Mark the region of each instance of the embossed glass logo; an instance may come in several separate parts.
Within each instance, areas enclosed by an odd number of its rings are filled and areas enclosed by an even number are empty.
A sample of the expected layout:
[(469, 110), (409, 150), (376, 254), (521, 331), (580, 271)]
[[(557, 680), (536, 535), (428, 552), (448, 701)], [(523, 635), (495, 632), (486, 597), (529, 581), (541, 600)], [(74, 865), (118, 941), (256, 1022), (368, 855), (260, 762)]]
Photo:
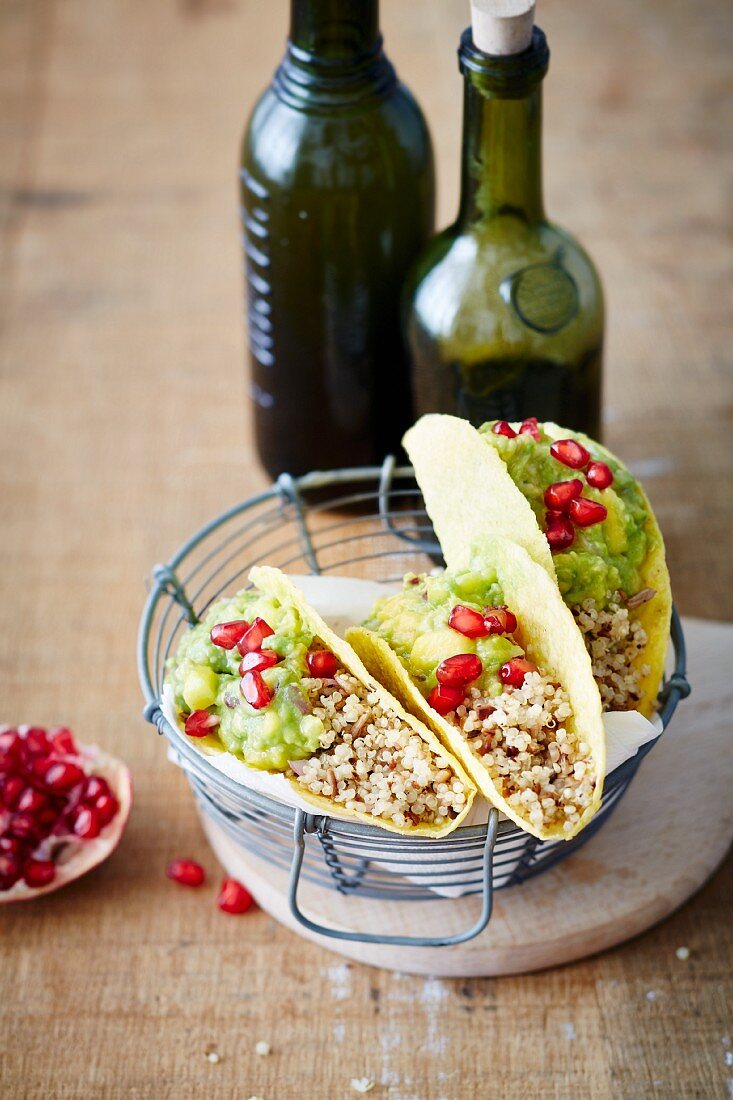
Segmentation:
[(500, 292), (504, 300), (513, 307), (520, 319), (526, 326), (544, 334), (551, 334), (559, 331), (569, 323), (579, 310), (579, 295), (575, 281), (562, 265), (562, 256), (560, 250), (549, 262), (530, 265), (505, 278), (500, 285)]

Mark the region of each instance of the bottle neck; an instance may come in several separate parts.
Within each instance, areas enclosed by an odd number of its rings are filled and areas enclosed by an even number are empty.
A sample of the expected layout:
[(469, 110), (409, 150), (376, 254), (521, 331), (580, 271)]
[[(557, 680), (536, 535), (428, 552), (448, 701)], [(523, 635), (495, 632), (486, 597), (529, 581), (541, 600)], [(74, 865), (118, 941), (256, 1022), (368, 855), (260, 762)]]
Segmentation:
[(352, 63), (363, 59), (379, 50), (381, 43), (379, 28), (379, 0), (291, 0), (289, 45), (321, 62), (343, 62)]
[(382, 51), (382, 40), (379, 30), (379, 0), (291, 0), (291, 21), (286, 53), (275, 75), (274, 88), (281, 99), (300, 110), (317, 111), (349, 107), (355, 103), (383, 98), (396, 86), (396, 73)]
[(461, 195), (459, 224), (467, 225), (501, 216), (513, 216), (533, 225), (545, 220), (542, 190), (542, 101), (541, 82), (547, 68), (549, 54), (543, 33), (535, 27), (532, 45), (524, 53), (508, 57), (490, 57), (473, 47), (469, 29), (462, 38), (459, 59), (465, 82)]

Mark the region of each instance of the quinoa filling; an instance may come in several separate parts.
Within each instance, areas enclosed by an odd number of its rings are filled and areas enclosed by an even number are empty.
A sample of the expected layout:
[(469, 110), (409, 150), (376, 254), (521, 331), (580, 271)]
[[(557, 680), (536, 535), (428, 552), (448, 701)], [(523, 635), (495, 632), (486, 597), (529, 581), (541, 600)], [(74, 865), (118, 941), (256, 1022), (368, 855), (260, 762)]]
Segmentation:
[(567, 833), (573, 829), (592, 800), (596, 784), (591, 748), (566, 726), (573, 710), (563, 688), (541, 672), (528, 672), (521, 686), (506, 686), (501, 695), (486, 696), (477, 686), (470, 688), (463, 703), (447, 717), (466, 739), (471, 749), (488, 771), (498, 791), (514, 810), (538, 828), (562, 827)]
[(378, 693), (370, 690), (348, 671), (341, 669), (331, 678), (304, 678), (301, 683), (315, 717), (323, 724), (319, 751), (308, 759), (291, 762), (291, 768), (301, 785), (314, 794), (321, 795), (351, 811), (369, 814), (400, 826), (421, 824), (442, 825), (458, 816), (465, 807), (467, 796), (465, 785), (456, 775), (445, 758), (435, 753), (410, 726), (382, 705)]
[(571, 609), (583, 637), (591, 659), (593, 674), (599, 688), (604, 711), (635, 709), (641, 697), (641, 681), (649, 672), (649, 666), (635, 664), (647, 645), (648, 637), (641, 623), (631, 617), (621, 592), (608, 593), (608, 603), (600, 610), (595, 600), (589, 599)]

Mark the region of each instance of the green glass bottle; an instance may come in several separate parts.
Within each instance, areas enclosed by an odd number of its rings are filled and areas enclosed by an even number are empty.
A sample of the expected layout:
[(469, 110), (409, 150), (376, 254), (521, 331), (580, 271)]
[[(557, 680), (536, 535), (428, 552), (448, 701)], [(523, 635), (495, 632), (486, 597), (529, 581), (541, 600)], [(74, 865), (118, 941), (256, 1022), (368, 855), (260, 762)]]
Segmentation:
[(534, 27), (530, 46), (519, 53), (493, 57), (475, 48), (470, 28), (462, 36), (458, 59), (465, 83), (461, 197), (457, 221), (428, 243), (409, 279), (405, 303), (405, 329), (410, 351), (416, 412), (452, 412), (478, 425), (490, 419), (520, 420), (532, 414), (599, 437), (604, 310), (602, 288), (592, 261), (572, 235), (547, 222), (542, 199), (541, 148), (541, 83), (548, 68), (549, 52), (543, 31)]
[(401, 435), (413, 420), (407, 359), (400, 332), (400, 294), (406, 274), (434, 227), (434, 176), (431, 143), (422, 112), (383, 53), (377, 0), (291, 0), (291, 27), (286, 52), (272, 82), (253, 109), (243, 140), (241, 181), (251, 374), (257, 449), (269, 474), (375, 463), (399, 447)]

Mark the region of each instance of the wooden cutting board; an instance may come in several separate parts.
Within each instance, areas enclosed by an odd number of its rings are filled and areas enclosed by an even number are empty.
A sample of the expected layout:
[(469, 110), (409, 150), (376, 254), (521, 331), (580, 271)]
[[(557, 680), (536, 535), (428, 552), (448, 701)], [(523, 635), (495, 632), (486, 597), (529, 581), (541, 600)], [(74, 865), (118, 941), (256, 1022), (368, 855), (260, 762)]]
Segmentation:
[[(428, 949), (341, 942), (311, 934), (294, 921), (287, 906), (287, 875), (240, 848), (205, 815), (202, 822), (215, 852), (227, 871), (247, 883), (261, 907), (288, 927), (331, 950), (369, 964), (403, 972), (439, 976), (489, 976), (527, 972), (572, 961), (607, 949), (644, 931), (677, 909), (710, 877), (723, 858), (733, 838), (733, 679), (733, 626), (688, 620), (685, 624), (693, 696), (681, 705), (663, 737), (646, 759), (611, 819), (577, 854), (525, 884), (496, 892), (491, 923), (478, 938), (457, 947)], [(302, 882), (299, 892), (300, 908), (312, 919), (337, 928), (431, 935), (458, 932), (477, 920), (479, 898), (423, 902), (387, 902), (343, 896), (318, 886)]]

